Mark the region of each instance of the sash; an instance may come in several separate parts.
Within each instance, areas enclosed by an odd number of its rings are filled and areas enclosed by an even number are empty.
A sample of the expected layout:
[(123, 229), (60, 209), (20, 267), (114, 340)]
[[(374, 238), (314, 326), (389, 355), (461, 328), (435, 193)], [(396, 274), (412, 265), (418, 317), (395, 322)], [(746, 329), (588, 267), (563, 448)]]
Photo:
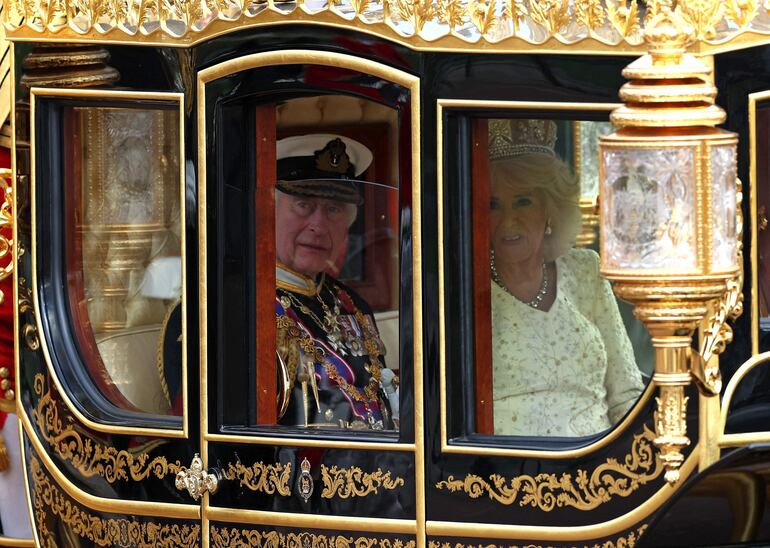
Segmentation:
[[(314, 336), (293, 309), (285, 310), (277, 296), (276, 299), (276, 318), (288, 317), (299, 329), (301, 334), (297, 339), (304, 339), (312, 341), (314, 349), (312, 357), (301, 344), (299, 345), (303, 363), (307, 363), (308, 358), (312, 358), (317, 379), (327, 385), (337, 387), (348, 402), (355, 417), (370, 426), (374, 422), (383, 420), (379, 402), (369, 400), (362, 387), (355, 385), (356, 377), (352, 369), (344, 359), (322, 340)], [(332, 377), (327, 370), (327, 366), (332, 371)], [(351, 392), (357, 394), (358, 397), (351, 396)], [(323, 389), (319, 382), (319, 391)]]

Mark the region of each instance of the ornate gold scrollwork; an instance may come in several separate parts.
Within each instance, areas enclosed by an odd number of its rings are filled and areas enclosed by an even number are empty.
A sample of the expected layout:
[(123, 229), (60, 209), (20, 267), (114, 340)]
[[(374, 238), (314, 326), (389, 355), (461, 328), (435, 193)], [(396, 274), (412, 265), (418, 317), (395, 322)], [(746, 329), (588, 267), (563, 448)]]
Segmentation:
[(289, 483), (292, 468), (291, 463), (284, 464), (280, 463), (268, 465), (261, 462), (254, 463), (250, 467), (238, 462), (234, 464), (230, 462), (224, 470), (224, 477), (229, 480), (237, 480), (240, 485), (252, 491), (268, 494), (278, 493), (283, 496), (291, 496), (291, 489)]
[(56, 546), (52, 532), (48, 528), (47, 516), (54, 516), (71, 531), (80, 537), (88, 540), (99, 546), (135, 546), (144, 548), (157, 547), (177, 548), (198, 546), (200, 538), (200, 526), (196, 524), (161, 524), (156, 521), (140, 521), (124, 518), (105, 518), (91, 514), (68, 499), (44, 472), (40, 463), (35, 456), (30, 456), (29, 469), (32, 482), (32, 501), (34, 516), (38, 534), (43, 546)]
[[(13, 239), (9, 235), (12, 230), (14, 220), (12, 208), (13, 199), (12, 178), (12, 171), (8, 169), (0, 169), (0, 191), (2, 191), (2, 201), (0, 204), (0, 282), (8, 278), (13, 273)], [(5, 294), (0, 290), (0, 303), (4, 302)]]
[(323, 484), (322, 498), (330, 499), (336, 496), (344, 499), (349, 498), (366, 496), (372, 493), (378, 493), (379, 488), (391, 490), (404, 485), (404, 480), (400, 477), (391, 478), (391, 471), (384, 472), (380, 469), (372, 473), (366, 473), (358, 467), (340, 468), (335, 465), (329, 468), (321, 464), (321, 476)]
[(161, 479), (171, 473), (177, 473), (181, 468), (179, 461), (170, 464), (165, 457), (160, 456), (150, 459), (147, 453), (136, 454), (100, 444), (76, 431), (72, 424), (63, 427), (57, 403), (53, 398), (50, 389), (44, 391), (46, 378), (41, 374), (37, 374), (34, 379), (34, 389), (39, 398), (36, 407), (31, 413), (39, 434), (50, 446), (57, 456), (71, 463), (74, 468), (85, 477), (99, 476), (111, 483), (121, 480), (140, 481), (151, 476)]
[(29, 350), (36, 351), (40, 349), (40, 341), (37, 329), (36, 322), (34, 321), (35, 313), (32, 296), (32, 292), (30, 288), (26, 286), (26, 280), (23, 276), (18, 278), (18, 306), (20, 315), (30, 313), (33, 317), (32, 323), (25, 323), (22, 328), (22, 334), (25, 344)]
[[(714, 312), (703, 330), (699, 352), (692, 352), (692, 358), (691, 369), (700, 389), (711, 395), (721, 394), (722, 382), (718, 359), (712, 361), (712, 357), (721, 354), (733, 339), (733, 331), (727, 320), (735, 320), (743, 313), (743, 295), (742, 291), (744, 279), (743, 270), (741, 268), (734, 278), (727, 281), (726, 289), (716, 305)], [(742, 200), (742, 182), (738, 179), (736, 193), (737, 198), (736, 203), (737, 220), (736, 225), (737, 251), (737, 264), (743, 264), (742, 242), (743, 230), (743, 220), (741, 208)]]
[(627, 497), (643, 485), (657, 478), (663, 472), (663, 464), (653, 445), (655, 434), (645, 426), (643, 432), (634, 436), (630, 454), (626, 455), (621, 462), (611, 457), (591, 472), (578, 470), (576, 479), (566, 472), (559, 477), (555, 474), (523, 475), (508, 479), (497, 474), (490, 475), (488, 480), (473, 474), (466, 475), (465, 479), (456, 479), (452, 476), (436, 484), (437, 489), (446, 489), (452, 492), (464, 491), (470, 498), (478, 498), (486, 495), (493, 500), (509, 506), (518, 500), (521, 507), (528, 506), (547, 512), (559, 507), (571, 507), (585, 511), (592, 510), (610, 501), (615, 497)]
[[(581, 548), (630, 548), (636, 545), (639, 539), (648, 527), (645, 523), (634, 530), (615, 539), (602, 541), (592, 544), (584, 544)], [(489, 544), (467, 545), (460, 543), (455, 543), (432, 541), (428, 541), (428, 548), (498, 548), (498, 544)], [(546, 545), (529, 543), (520, 545), (505, 543), (506, 548), (546, 548)]]
[(216, 474), (210, 473), (203, 468), (203, 462), (199, 454), (196, 453), (193, 458), (189, 469), (183, 466), (176, 476), (175, 485), (178, 490), (186, 490), (191, 497), (196, 501), (200, 499), (205, 493), (215, 493), (218, 487), (219, 478)]
[(370, 537), (360, 537), (341, 535), (325, 535), (308, 532), (290, 533), (280, 533), (276, 531), (264, 531), (249, 529), (240, 529), (233, 527), (219, 527), (213, 524), (210, 528), (210, 537), (212, 546), (218, 548), (228, 548), (232, 546), (252, 546), (301, 548), (307, 546), (318, 548), (414, 548), (416, 544), (411, 540), (405, 542), (399, 539), (393, 539)]

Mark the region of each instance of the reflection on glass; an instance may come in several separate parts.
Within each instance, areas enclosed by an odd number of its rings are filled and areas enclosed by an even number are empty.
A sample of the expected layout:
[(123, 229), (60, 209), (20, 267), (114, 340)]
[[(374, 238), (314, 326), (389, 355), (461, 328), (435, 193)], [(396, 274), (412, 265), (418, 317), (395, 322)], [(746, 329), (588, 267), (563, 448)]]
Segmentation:
[(579, 181), (555, 153), (556, 125), (552, 120), (489, 120), (489, 230), (492, 285), (491, 290), (492, 379), (494, 434), (541, 436), (584, 436), (603, 431), (617, 422), (638, 398), (644, 385), (610, 285), (599, 275), (599, 257), (593, 250), (573, 248), (581, 223)]
[[(79, 154), (68, 160), (68, 174), (76, 191), (68, 209), (73, 221), (66, 225), (75, 229), (68, 242), (70, 294), (76, 334), (87, 365), (96, 384), (113, 403), (123, 408), (157, 414), (181, 414), (180, 388), (181, 370), (181, 233), (178, 114), (174, 111), (95, 107), (71, 109), (68, 120), (79, 139)], [(175, 331), (173, 340), (164, 345), (165, 332), (171, 325)], [(170, 357), (174, 371), (165, 371), (165, 357)]]
[[(396, 264), (397, 252), (397, 189), (379, 184), (367, 184), (362, 180), (373, 159), (372, 150), (357, 140), (337, 134), (315, 133), (283, 138), (277, 141), (276, 225), (276, 346), (279, 368), (279, 423), (287, 425), (352, 429), (391, 430), (398, 428), (398, 382), (393, 369), (386, 367), (386, 358), (398, 367), (397, 339), (388, 341), (387, 335), (398, 327), (398, 315), (389, 312), (388, 298), (378, 317), (371, 304), (355, 287), (364, 288), (373, 284), (376, 292), (389, 290), (380, 278)], [(373, 273), (367, 254), (380, 259)]]

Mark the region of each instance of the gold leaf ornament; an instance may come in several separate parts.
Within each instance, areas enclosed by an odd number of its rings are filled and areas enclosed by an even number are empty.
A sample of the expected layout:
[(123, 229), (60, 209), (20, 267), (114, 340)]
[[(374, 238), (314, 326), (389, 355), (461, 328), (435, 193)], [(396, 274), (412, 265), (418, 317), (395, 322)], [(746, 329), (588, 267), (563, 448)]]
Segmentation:
[(43, 546), (56, 546), (54, 536), (48, 528), (48, 518), (54, 516), (74, 534), (90, 541), (97, 546), (131, 546), (143, 548), (192, 548), (199, 545), (200, 537), (200, 526), (196, 524), (166, 524), (145, 520), (140, 521), (124, 518), (102, 518), (72, 503), (47, 476), (37, 458), (33, 455), (29, 461), (29, 471), (32, 482), (32, 508), (39, 538), (43, 541)]
[(468, 9), (472, 23), (474, 24), (482, 35), (490, 33), (497, 21), (495, 12), (496, 8), (496, 4), (495, 0), (471, 0), (468, 5)]
[[(437, 7), (432, 0), (395, 0), (395, 12), (399, 19), (409, 22), (413, 25), (415, 34), (421, 32), (427, 22), (437, 16)], [(384, 0), (387, 2), (391, 0)]]
[(718, 2), (711, 0), (678, 0), (675, 11), (690, 25), (695, 29), (695, 37), (700, 40), (714, 38), (716, 35), (716, 27), (723, 18), (725, 10), (724, 2)]
[(725, 3), (725, 10), (727, 18), (733, 21), (741, 28), (747, 27), (748, 25), (754, 18), (757, 13), (759, 6), (759, 2), (756, 0), (727, 0)]
[(665, 469), (653, 444), (655, 434), (645, 426), (644, 431), (634, 436), (630, 453), (620, 462), (613, 458), (608, 459), (593, 471), (579, 470), (575, 479), (568, 472), (561, 475), (543, 473), (536, 476), (523, 475), (509, 479), (495, 473), (485, 478), (470, 473), (463, 479), (456, 479), (452, 476), (436, 484), (436, 489), (454, 492), (464, 492), (468, 497), (475, 499), (487, 495), (490, 499), (505, 505), (510, 505), (517, 501), (521, 507), (529, 506), (547, 512), (563, 507), (572, 507), (584, 511), (592, 510), (617, 497), (627, 497), (643, 485), (657, 478)]
[(439, 22), (448, 25), (452, 30), (462, 25), (465, 21), (466, 11), (464, 6), (462, 0), (438, 0), (436, 7), (436, 16)]
[(261, 462), (257, 462), (250, 466), (245, 466), (240, 462), (234, 463), (229, 463), (224, 473), (226, 478), (230, 480), (237, 480), (240, 485), (252, 491), (270, 494), (278, 493), (283, 496), (291, 496), (291, 490), (289, 483), (291, 474), (291, 463), (284, 464), (280, 463), (267, 465)]
[(321, 464), (321, 476), (323, 484), (322, 498), (332, 499), (336, 496), (345, 499), (355, 497), (363, 497), (372, 493), (377, 494), (379, 489), (392, 490), (404, 485), (404, 480), (400, 477), (391, 478), (391, 471), (384, 472), (380, 469), (372, 473), (366, 473), (361, 469), (355, 466), (347, 469), (334, 466), (328, 467)]
[(552, 36), (562, 31), (570, 23), (569, 0), (537, 0), (530, 2), (529, 15), (534, 21), (547, 29)]
[(584, 25), (592, 32), (604, 26), (607, 19), (607, 15), (603, 5), (602, 0), (576, 0), (574, 8), (576, 20)]
[[(45, 377), (41, 374), (37, 374), (34, 379), (33, 389), (39, 397), (36, 407), (31, 414), (40, 436), (48, 443), (55, 454), (64, 460), (69, 461), (76, 470), (85, 477), (100, 476), (110, 483), (118, 481), (139, 481), (153, 476), (159, 480), (170, 474), (177, 474), (182, 466), (178, 460), (170, 464), (164, 456), (157, 456), (150, 460), (148, 452), (138, 453), (117, 449), (94, 441), (85, 434), (79, 433), (71, 423), (64, 426), (59, 414), (58, 406), (49, 389), (45, 390)], [(155, 442), (156, 447), (163, 442)]]
[(631, 0), (629, 3), (624, 0), (607, 0), (607, 16), (613, 26), (621, 36), (627, 39), (639, 34), (641, 26), (639, 19), (639, 15), (638, 0)]
[(529, 13), (526, 4), (524, 0), (504, 0), (502, 15), (503, 20), (510, 20), (513, 24), (514, 32), (518, 32), (520, 27), (521, 21), (525, 20)]

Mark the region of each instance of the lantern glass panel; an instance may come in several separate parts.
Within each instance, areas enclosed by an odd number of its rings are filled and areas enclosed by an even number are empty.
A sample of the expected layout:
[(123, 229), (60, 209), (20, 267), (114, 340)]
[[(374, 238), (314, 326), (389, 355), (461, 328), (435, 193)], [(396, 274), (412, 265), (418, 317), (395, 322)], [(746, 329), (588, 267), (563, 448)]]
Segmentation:
[(598, 149), (599, 137), (611, 133), (614, 129), (613, 124), (609, 122), (587, 121), (579, 121), (579, 133), (580, 161), (579, 168), (581, 188), (581, 198), (592, 200), (596, 198), (599, 193), (598, 156)]
[(691, 271), (697, 268), (695, 204), (696, 158), (694, 146), (629, 149), (604, 146), (602, 155), (604, 173), (603, 190), (603, 210), (606, 226), (604, 232), (605, 267), (617, 269)]
[(712, 146), (710, 166), (712, 193), (712, 231), (713, 236), (712, 257), (712, 266), (716, 269), (729, 269), (736, 266), (737, 256), (736, 209), (736, 150), (734, 145)]

